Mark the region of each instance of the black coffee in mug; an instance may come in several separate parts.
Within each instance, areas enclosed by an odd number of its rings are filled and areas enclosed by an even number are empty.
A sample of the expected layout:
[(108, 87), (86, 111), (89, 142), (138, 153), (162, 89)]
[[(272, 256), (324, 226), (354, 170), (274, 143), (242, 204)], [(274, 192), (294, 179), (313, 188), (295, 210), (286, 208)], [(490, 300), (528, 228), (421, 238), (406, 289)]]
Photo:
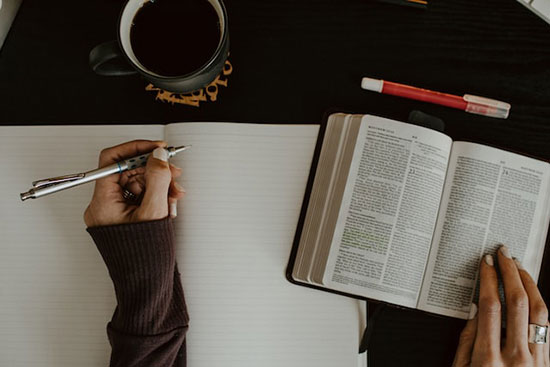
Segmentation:
[(117, 40), (102, 43), (92, 49), (89, 56), (89, 64), (94, 72), (103, 76), (123, 76), (139, 74), (155, 87), (171, 92), (184, 94), (196, 91), (209, 85), (222, 72), (229, 53), (228, 15), (222, 0), (126, 0), (118, 21)]
[(138, 61), (147, 69), (161, 76), (169, 77), (186, 75), (202, 67), (212, 58), (221, 40), (220, 19), (215, 9), (208, 0), (150, 0), (144, 4), (134, 17), (130, 31), (130, 41), (132, 49)]

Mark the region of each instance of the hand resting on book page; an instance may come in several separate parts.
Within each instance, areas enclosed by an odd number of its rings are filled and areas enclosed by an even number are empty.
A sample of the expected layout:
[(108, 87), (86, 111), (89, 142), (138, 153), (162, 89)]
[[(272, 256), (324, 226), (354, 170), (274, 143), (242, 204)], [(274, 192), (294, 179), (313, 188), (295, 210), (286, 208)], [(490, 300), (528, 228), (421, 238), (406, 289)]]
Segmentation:
[(549, 355), (548, 332), (545, 328), (549, 325), (547, 308), (535, 282), (517, 260), (513, 259), (507, 247), (503, 246), (498, 251), (497, 258), (498, 266), (502, 276), (506, 306), (506, 325), (505, 338), (501, 333), (501, 312), (502, 308), (499, 297), (497, 274), (495, 261), (491, 255), (486, 255), (481, 263), (480, 276), (480, 287), (479, 306), (472, 305), (472, 310), (470, 318), (461, 334), (453, 365), (453, 367), (478, 366), (546, 366), (550, 366)]
[[(89, 227), (147, 221), (161, 219), (167, 217), (169, 213), (173, 217), (177, 215), (176, 202), (183, 197), (185, 191), (173, 180), (181, 174), (181, 169), (167, 162), (167, 155), (164, 149), (154, 149), (161, 147), (166, 147), (166, 143), (161, 141), (136, 140), (105, 149), (99, 155), (99, 167), (106, 166), (126, 158), (153, 151), (145, 168), (141, 167), (106, 177), (96, 181), (93, 197), (84, 215), (85, 224)], [(133, 202), (125, 199), (123, 195), (125, 190), (132, 194), (126, 194), (136, 198)]]

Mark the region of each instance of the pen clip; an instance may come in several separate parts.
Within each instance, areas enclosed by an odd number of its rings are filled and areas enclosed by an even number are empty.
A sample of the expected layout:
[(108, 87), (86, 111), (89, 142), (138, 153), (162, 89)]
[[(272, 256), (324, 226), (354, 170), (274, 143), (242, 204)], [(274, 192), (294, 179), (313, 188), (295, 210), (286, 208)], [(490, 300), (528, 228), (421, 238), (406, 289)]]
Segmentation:
[(84, 178), (86, 174), (82, 173), (77, 173), (79, 174), (72, 174), (66, 175), (50, 178), (42, 179), (32, 182), (32, 187), (35, 188), (41, 188), (58, 184), (63, 182), (72, 181)]

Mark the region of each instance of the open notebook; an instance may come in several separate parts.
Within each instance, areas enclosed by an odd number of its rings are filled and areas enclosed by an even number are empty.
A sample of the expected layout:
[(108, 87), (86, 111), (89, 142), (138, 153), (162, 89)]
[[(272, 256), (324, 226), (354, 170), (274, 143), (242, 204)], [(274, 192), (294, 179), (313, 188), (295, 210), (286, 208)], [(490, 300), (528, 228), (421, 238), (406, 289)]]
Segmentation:
[(193, 148), (171, 160), (184, 169), (180, 182), (187, 190), (176, 221), (178, 260), (191, 319), (188, 341), (188, 366), (255, 366), (360, 366), (366, 364), (365, 356), (357, 353), (365, 312), (359, 301), (293, 286), (284, 277), (318, 131), (317, 125), (273, 125), (218, 123), (187, 123), (169, 125), (38, 127), (0, 127), (0, 166), (3, 172), (0, 181), (0, 366), (108, 366), (110, 350), (105, 329), (115, 307), (114, 291), (105, 266), (84, 226), (82, 214), (91, 196), (93, 183), (38, 199), (22, 203), (18, 194), (36, 179), (96, 168), (98, 152), (103, 148), (136, 138), (165, 139), (172, 145), (192, 144)]

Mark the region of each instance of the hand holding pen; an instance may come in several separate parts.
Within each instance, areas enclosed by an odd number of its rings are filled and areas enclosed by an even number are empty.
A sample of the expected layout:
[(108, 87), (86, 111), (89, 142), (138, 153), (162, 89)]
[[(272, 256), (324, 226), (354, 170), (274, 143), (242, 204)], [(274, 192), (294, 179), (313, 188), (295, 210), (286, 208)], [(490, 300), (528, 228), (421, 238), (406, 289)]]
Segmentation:
[[(84, 214), (84, 221), (88, 227), (147, 221), (162, 219), (168, 216), (175, 217), (177, 213), (177, 201), (184, 197), (185, 190), (174, 180), (182, 174), (181, 169), (168, 163), (169, 156), (165, 142), (137, 140), (103, 150), (99, 157), (99, 166), (103, 167), (120, 161), (125, 157), (132, 157), (152, 150), (145, 167), (138, 167), (120, 174), (110, 175), (97, 180), (91, 201)], [(133, 197), (124, 197), (125, 190), (132, 193)]]
[(92, 200), (84, 215), (85, 221), (88, 226), (95, 226), (117, 224), (152, 220), (165, 218), (169, 214), (174, 218), (177, 214), (177, 201), (183, 197), (185, 190), (174, 180), (181, 175), (181, 169), (168, 163), (168, 159), (175, 154), (188, 148), (184, 146), (176, 148), (166, 147), (166, 143), (162, 141), (136, 140), (103, 150), (99, 157), (99, 168), (96, 170), (44, 180), (35, 181), (31, 190), (21, 194), (22, 200), (39, 197), (95, 180), (96, 184)]

